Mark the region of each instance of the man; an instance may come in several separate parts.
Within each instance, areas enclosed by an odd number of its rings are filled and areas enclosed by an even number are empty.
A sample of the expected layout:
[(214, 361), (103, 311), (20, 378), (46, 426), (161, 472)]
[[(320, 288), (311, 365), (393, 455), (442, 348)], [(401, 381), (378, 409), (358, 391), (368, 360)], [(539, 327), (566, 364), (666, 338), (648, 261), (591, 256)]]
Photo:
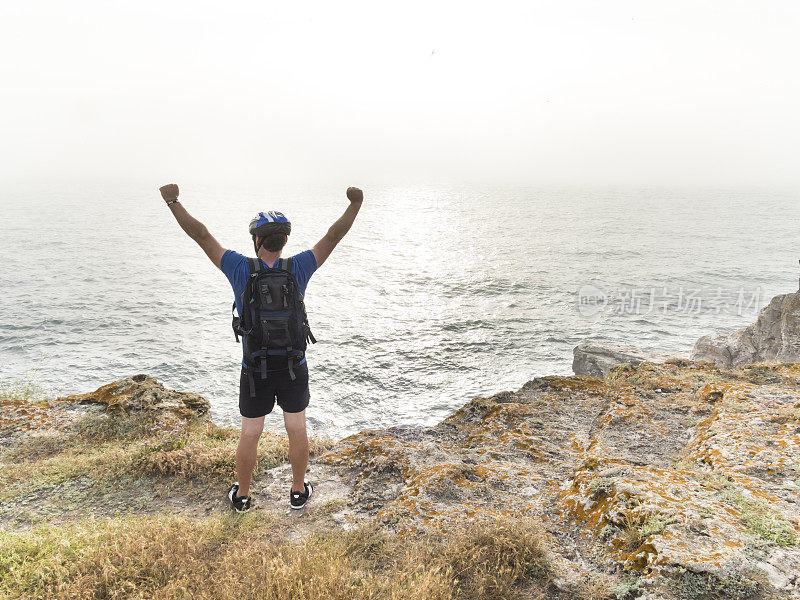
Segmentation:
[[(305, 411), (309, 401), (308, 371), (304, 356), (295, 366), (284, 357), (278, 363), (273, 357), (265, 358), (266, 375), (262, 378), (259, 368), (243, 363), (240, 381), (239, 406), (242, 417), (242, 430), (236, 454), (236, 482), (229, 488), (228, 497), (235, 512), (245, 512), (251, 507), (250, 485), (257, 458), (257, 449), (266, 414), (270, 413), (276, 401), (283, 411), (285, 426), (289, 441), (289, 454), (293, 477), (290, 493), (290, 506), (294, 509), (303, 508), (314, 490), (305, 479), (309, 450), (306, 428)], [(170, 184), (160, 188), (161, 194), (181, 228), (201, 247), (208, 257), (227, 277), (234, 291), (237, 311), (242, 317), (241, 298), (252, 268), (271, 269), (288, 267), (301, 297), (305, 295), (306, 286), (310, 277), (326, 260), (351, 227), (361, 207), (364, 193), (358, 188), (348, 188), (346, 194), (350, 204), (341, 216), (313, 248), (295, 255), (288, 261), (278, 261), (291, 231), (291, 223), (279, 212), (260, 213), (249, 225), (259, 263), (231, 250), (224, 249), (203, 224), (191, 216), (178, 199), (178, 185)]]

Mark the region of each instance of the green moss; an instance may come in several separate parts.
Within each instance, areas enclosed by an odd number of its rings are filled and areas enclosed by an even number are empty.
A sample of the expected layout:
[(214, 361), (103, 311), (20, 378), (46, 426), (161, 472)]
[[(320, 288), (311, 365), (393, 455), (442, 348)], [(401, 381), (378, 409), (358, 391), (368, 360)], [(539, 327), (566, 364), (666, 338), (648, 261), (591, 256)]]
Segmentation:
[(776, 371), (781, 365), (757, 365), (748, 365), (741, 368), (741, 372), (745, 380), (757, 384), (776, 384), (781, 382), (783, 378), (781, 374)]
[(656, 535), (662, 533), (666, 526), (675, 522), (675, 518), (658, 515), (652, 515), (639, 528), (639, 535), (643, 540), (651, 535)]
[(798, 539), (792, 524), (788, 519), (775, 510), (765, 501), (749, 497), (728, 479), (716, 473), (701, 474), (697, 477), (703, 484), (719, 491), (723, 501), (737, 509), (740, 513), (740, 519), (750, 533), (769, 543), (784, 547), (792, 547), (798, 545)]
[(740, 572), (734, 572), (724, 578), (719, 578), (708, 573), (698, 573), (680, 568), (678, 568), (679, 578), (676, 586), (682, 600), (745, 600), (759, 598), (762, 586), (759, 582)]
[(741, 519), (749, 532), (759, 537), (763, 540), (784, 547), (794, 547), (799, 543), (791, 522), (775, 510), (765, 501), (746, 497), (743, 492), (731, 484), (723, 488), (722, 492), (723, 500), (739, 509)]
[(613, 586), (610, 591), (616, 600), (625, 600), (636, 595), (640, 591), (639, 582), (635, 577), (631, 577)]
[(743, 513), (743, 518), (748, 529), (763, 539), (774, 543), (779, 546), (786, 547), (792, 547), (797, 545), (798, 541), (793, 529), (789, 523), (779, 514), (764, 505), (756, 508), (757, 509), (748, 508), (747, 512)]

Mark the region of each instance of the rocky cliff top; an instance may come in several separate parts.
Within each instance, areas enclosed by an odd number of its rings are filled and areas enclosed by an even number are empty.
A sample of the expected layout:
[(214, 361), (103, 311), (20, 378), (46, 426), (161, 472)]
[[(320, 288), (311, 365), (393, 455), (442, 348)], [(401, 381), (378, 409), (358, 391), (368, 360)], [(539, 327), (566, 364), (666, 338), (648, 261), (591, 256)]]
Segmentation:
[[(333, 444), (317, 444), (309, 475), (317, 490), (309, 508), (294, 515), (284, 505), (289, 476), (284, 442), (267, 435), (254, 487), (258, 510), (281, 519), (288, 535), (301, 537), (321, 527), (351, 529), (367, 524), (398, 538), (447, 533), (470, 522), (522, 519), (542, 525), (553, 575), (552, 597), (570, 597), (589, 582), (617, 582), (596, 598), (774, 598), (800, 597), (800, 364), (751, 365), (733, 370), (719, 369), (707, 362), (673, 361), (615, 366), (606, 378), (552, 376), (534, 379), (517, 391), (474, 399), (436, 426), (365, 431)], [(112, 408), (92, 427), (118, 427), (123, 440), (101, 455), (80, 454), (66, 475), (52, 480), (53, 460), (64, 460), (65, 447), (74, 453), (75, 438), (54, 438), (43, 418), (39, 435), (21, 441), (28, 455), (15, 445), (7, 456), (30, 462), (24, 470), (5, 475), (10, 492), (0, 505), (0, 516), (9, 528), (23, 528), (34, 516), (52, 522), (83, 517), (116, 502), (117, 510), (130, 510), (134, 499), (151, 512), (168, 507), (196, 515), (225, 511), (223, 498), (198, 491), (224, 486), (231, 477), (236, 433), (187, 417), (185, 397), (167, 394), (148, 379), (133, 378), (105, 386), (93, 394), (68, 398), (49, 407), (65, 414), (78, 401), (93, 401)], [(50, 478), (40, 484), (58, 501), (30, 504), (15, 500), (15, 486), (36, 487), (21, 475), (41, 472)], [(119, 495), (99, 503), (93, 492), (84, 499), (76, 489), (93, 491), (94, 480), (112, 464)], [(180, 414), (190, 420), (162, 432), (158, 406), (171, 415)], [(145, 432), (134, 435), (118, 424), (147, 416)], [(171, 490), (160, 501), (131, 494), (149, 495), (166, 486)], [(205, 412), (203, 403), (191, 396), (195, 414)], [(16, 405), (0, 405), (0, 419)], [(125, 473), (135, 470), (139, 479), (126, 480)], [(56, 443), (30, 441), (51, 438)]]
[(755, 365), (734, 371), (721, 371), (706, 363), (676, 360), (665, 363), (616, 366), (605, 380), (579, 377), (546, 377), (533, 380), (517, 392), (475, 399), (434, 428), (366, 431), (341, 441), (316, 463), (336, 469), (349, 484), (352, 512), (371, 516), (404, 536), (432, 528), (444, 530), (465, 519), (525, 514), (541, 520), (551, 537), (553, 555), (565, 582), (578, 582), (592, 576), (623, 571), (638, 574), (642, 586), (658, 588), (668, 581), (707, 577), (724, 586), (733, 581), (767, 581), (772, 589), (800, 593), (800, 520), (800, 365)]

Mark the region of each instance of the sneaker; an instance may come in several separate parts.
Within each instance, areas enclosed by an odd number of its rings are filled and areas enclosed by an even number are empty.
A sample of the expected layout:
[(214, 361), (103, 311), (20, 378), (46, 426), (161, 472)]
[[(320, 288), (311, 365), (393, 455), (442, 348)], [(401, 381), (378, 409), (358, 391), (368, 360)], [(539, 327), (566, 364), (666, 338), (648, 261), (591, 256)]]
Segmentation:
[(235, 482), (229, 489), (227, 495), (233, 509), (238, 513), (247, 512), (251, 507), (251, 497), (247, 496), (241, 497), (237, 495), (239, 487), (238, 482)]
[(305, 489), (303, 493), (290, 490), (290, 505), (292, 509), (298, 510), (303, 508), (313, 493), (313, 487), (307, 482), (304, 483)]

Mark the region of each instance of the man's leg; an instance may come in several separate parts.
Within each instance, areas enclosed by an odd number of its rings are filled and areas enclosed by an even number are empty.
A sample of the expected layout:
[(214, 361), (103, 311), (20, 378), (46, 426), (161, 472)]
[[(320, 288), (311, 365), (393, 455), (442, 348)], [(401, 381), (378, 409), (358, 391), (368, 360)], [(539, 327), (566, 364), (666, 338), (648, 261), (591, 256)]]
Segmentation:
[(239, 488), (237, 495), (241, 497), (249, 495), (251, 482), (254, 469), (256, 465), (257, 459), (258, 442), (264, 426), (265, 416), (254, 418), (242, 417), (242, 430), (236, 454), (236, 473), (239, 484)]
[(289, 454), (293, 477), (292, 491), (303, 492), (305, 489), (305, 475), (308, 463), (309, 455), (309, 446), (306, 428), (305, 410), (297, 413), (290, 413), (284, 412), (284, 422), (289, 441)]

